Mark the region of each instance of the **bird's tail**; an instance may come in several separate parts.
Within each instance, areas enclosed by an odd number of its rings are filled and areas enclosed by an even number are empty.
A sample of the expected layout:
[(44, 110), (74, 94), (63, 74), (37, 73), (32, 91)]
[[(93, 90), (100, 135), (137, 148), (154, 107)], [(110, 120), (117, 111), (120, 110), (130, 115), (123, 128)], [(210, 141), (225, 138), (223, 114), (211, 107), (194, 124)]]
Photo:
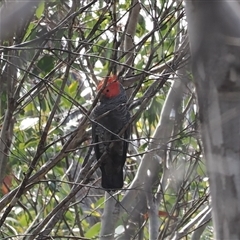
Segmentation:
[(107, 190), (117, 190), (122, 188), (123, 186), (123, 168), (119, 169), (117, 170), (119, 171), (104, 171), (107, 169), (101, 169), (102, 171), (102, 187)]

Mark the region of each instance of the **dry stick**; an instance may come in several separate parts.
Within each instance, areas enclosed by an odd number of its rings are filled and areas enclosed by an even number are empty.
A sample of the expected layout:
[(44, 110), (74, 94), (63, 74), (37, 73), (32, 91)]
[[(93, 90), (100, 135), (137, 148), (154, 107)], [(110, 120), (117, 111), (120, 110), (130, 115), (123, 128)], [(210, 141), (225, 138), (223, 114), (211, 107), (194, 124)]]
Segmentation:
[[(48, 32), (45, 34), (44, 34), (38, 38), (36, 38), (32, 40), (15, 45), (11, 47), (9, 47), (9, 49), (17, 47), (22, 47), (27, 46), (29, 45), (38, 43), (38, 42), (48, 38), (53, 34), (61, 27), (67, 22), (73, 18), (84, 12), (84, 11), (92, 5), (98, 1), (96, 0), (92, 0), (91, 2), (83, 7), (77, 11), (71, 14), (66, 16), (58, 25), (49, 32)], [(0, 49), (1, 51), (1, 47)]]
[[(170, 68), (163, 73), (163, 76), (161, 81), (157, 81), (151, 86), (152, 88), (150, 89), (145, 93), (148, 98), (143, 99), (143, 101), (140, 108), (143, 108), (148, 105), (147, 104), (152, 95), (154, 95), (164, 84), (172, 73), (178, 66), (183, 56), (185, 56), (185, 52), (183, 51), (177, 56), (175, 56), (176, 58), (175, 62), (174, 60), (172, 66), (170, 66)], [(126, 194), (121, 202), (124, 207), (125, 208), (129, 210), (130, 210), (131, 206), (129, 206), (129, 203), (133, 201), (139, 193), (139, 191), (131, 191)], [(132, 186), (136, 187), (136, 183), (137, 183), (136, 181), (135, 184)], [(123, 213), (123, 211), (121, 211), (120, 215), (124, 214)], [(181, 46), (187, 46), (185, 43)], [(141, 111), (141, 109), (137, 110), (140, 111)]]
[[(77, 135), (83, 131), (84, 131), (85, 124), (87, 120), (89, 115), (96, 104), (100, 96), (101, 92), (101, 90), (97, 95), (90, 109), (86, 114), (77, 130), (75, 132), (68, 140), (59, 154), (52, 161), (48, 161), (38, 172), (29, 179), (27, 183), (23, 184), (25, 185), (30, 183), (38, 181), (40, 179), (53, 167), (64, 157), (69, 153), (64, 151), (66, 151), (71, 148), (71, 146), (75, 144), (72, 142)], [(9, 198), (12, 198), (18, 191), (19, 193), (19, 186), (18, 188), (9, 193), (9, 194), (0, 201), (0, 210), (2, 210), (7, 203)], [(15, 196), (10, 205), (8, 210), (14, 206), (17, 200)], [(39, 158), (39, 155), (35, 155), (36, 158)], [(0, 227), (3, 222), (1, 221), (2, 219), (0, 221)], [(35, 159), (33, 159), (34, 163)], [(22, 193), (25, 192), (24, 190)]]
[[(98, 0), (94, 0), (82, 8), (77, 11), (73, 13), (69, 12), (70, 14), (65, 17), (56, 27), (49, 32), (36, 39), (20, 44), (10, 47), (6, 48), (5, 46), (3, 49), (22, 49), (22, 47), (38, 43), (38, 42), (48, 38), (57, 31), (58, 31), (60, 27), (62, 27), (65, 23), (71, 19), (76, 17), (77, 16), (81, 13), (85, 11), (88, 7), (95, 3)], [(55, 71), (57, 69), (64, 63), (67, 58), (66, 59), (59, 63), (50, 73), (45, 76), (45, 79), (41, 79), (42, 81), (37, 84), (25, 95), (20, 99), (18, 100), (18, 104), (25, 99), (26, 95), (30, 95), (33, 92), (36, 97), (37, 92), (36, 89), (38, 89), (43, 85), (44, 81), (44, 80), (47, 81), (47, 80)], [(20, 88), (18, 88), (18, 92), (17, 92), (19, 95)], [(83, 42), (82, 45), (88, 43)], [(31, 100), (34, 96), (31, 95)], [(38, 75), (37, 77), (36, 75), (35, 77), (39, 79)], [(78, 55), (77, 53), (75, 57), (79, 56)]]
[[(63, 150), (61, 152), (63, 156), (62, 157), (62, 158), (57, 158), (60, 156), (58, 155), (56, 156), (55, 161), (52, 162), (47, 165), (45, 163), (45, 165), (39, 172), (34, 175), (33, 176), (28, 182), (24, 182), (24, 185), (28, 184), (30, 182), (35, 180), (33, 179), (39, 179), (39, 177), (41, 178), (47, 172), (49, 167), (51, 168), (59, 161), (64, 157)], [(97, 1), (95, 0), (94, 0), (91, 2), (86, 6), (82, 8), (78, 11), (71, 15), (66, 17), (57, 27), (52, 30), (52, 34), (54, 32), (68, 20), (76, 16), (83, 11), (88, 7)], [(11, 197), (18, 192), (19, 194), (19, 188), (18, 188), (9, 193), (5, 198), (4, 197), (0, 203), (0, 210), (3, 209), (4, 206), (7, 202), (9, 198), (13, 198)], [(72, 136), (66, 144), (64, 148), (63, 147), (64, 151), (70, 143), (74, 138), (77, 133), (77, 130), (76, 133), (72, 135)], [(16, 200), (16, 196), (12, 201), (9, 207), (8, 211), (14, 205), (15, 205), (17, 198)], [(37, 153), (34, 157), (39, 158), (38, 154), (42, 154), (40, 153), (42, 152), (38, 150), (41, 149), (41, 145), (37, 151), (38, 155)], [(40, 142), (42, 145), (43, 143), (42, 139), (43, 140), (45, 136), (42, 135)], [(27, 174), (24, 179), (26, 179), (22, 181), (25, 181), (31, 175)], [(84, 124), (86, 120), (86, 117), (82, 122), (82, 124)], [(0, 221), (0, 227), (3, 222), (2, 221), (3, 217)], [(52, 72), (47, 75), (49, 75), (53, 73), (55, 71), (52, 71)], [(35, 159), (34, 158), (32, 162), (34, 162), (37, 160)], [(29, 169), (29, 173), (33, 171), (30, 169)], [(23, 46), (23, 44), (19, 44), (21, 45), (16, 45), (19, 46)], [(94, 105), (93, 105), (91, 109), (89, 110), (91, 111)], [(34, 40), (30, 42), (32, 43), (35, 41)], [(97, 98), (95, 101), (95, 105), (97, 100)], [(80, 126), (78, 130), (82, 128)], [(44, 170), (47, 171), (43, 173)], [(21, 190), (23, 190), (23, 187), (22, 188)], [(41, 39), (43, 37), (42, 35)], [(74, 60), (73, 58), (72, 62)], [(21, 192), (23, 193), (25, 191)], [(6, 217), (5, 214), (4, 217)], [(23, 43), (26, 44), (28, 43)]]
[[(125, 63), (127, 65), (132, 66), (134, 57), (134, 38), (136, 31), (137, 23), (136, 19), (138, 19), (139, 13), (141, 8), (138, 0), (133, 0), (132, 3), (132, 7), (130, 11), (128, 20), (127, 25), (125, 37), (124, 42), (124, 51), (128, 53), (126, 54), (125, 58), (126, 60)], [(129, 75), (133, 75), (130, 73), (129, 71)]]
[[(134, 47), (133, 42), (133, 36), (135, 35), (137, 23), (136, 19), (138, 18), (139, 13), (140, 9), (140, 5), (138, 1), (137, 0), (133, 0), (132, 5), (133, 6), (131, 10), (130, 11), (126, 30), (125, 35), (124, 47), (124, 51), (127, 52), (125, 59), (126, 59), (125, 64), (128, 68), (129, 70), (129, 66), (132, 66), (133, 61), (134, 57), (133, 48)], [(113, 210), (116, 208), (116, 199), (112, 197), (110, 197), (108, 201), (106, 201), (104, 210), (103, 214), (101, 231), (100, 232), (100, 239), (111, 239), (113, 235), (115, 222), (116, 222), (117, 216), (119, 214), (114, 214)], [(121, 132), (123, 133), (128, 127), (130, 123), (130, 120), (129, 123), (123, 128)], [(109, 194), (107, 192), (105, 195), (105, 200), (107, 199)], [(111, 221), (111, 225), (107, 224)], [(130, 49), (132, 49), (131, 53)], [(113, 219), (114, 217), (115, 215), (115, 219)], [(129, 74), (131, 74), (130, 71)]]
[[(164, 84), (170, 75), (172, 73), (168, 73), (170, 74), (165, 75), (161, 81), (157, 81), (153, 83), (151, 87), (145, 92), (143, 100), (140, 108), (134, 116), (134, 117), (131, 118), (130, 122), (132, 122), (143, 110), (146, 107), (152, 96), (154, 96)], [(112, 236), (110, 235), (112, 234), (107, 227), (107, 223), (103, 225), (107, 228), (101, 229), (100, 235), (100, 239), (107, 239)], [(110, 211), (110, 209), (108, 209), (108, 212), (104, 213), (110, 215), (107, 219), (111, 218), (114, 215), (111, 215), (116, 212), (114, 211)], [(115, 199), (112, 199), (109, 203), (109, 205), (114, 206), (113, 203), (114, 200), (115, 202)], [(118, 210), (116, 214), (114, 214), (115, 218), (119, 215), (120, 211), (120, 209)], [(115, 206), (115, 210), (120, 207), (119, 205)], [(112, 231), (113, 226), (112, 225), (110, 230)], [(125, 209), (125, 211), (128, 211), (130, 209)], [(124, 210), (124, 208), (126, 207), (122, 206)], [(114, 209), (113, 207), (112, 210)]]
[[(42, 167), (37, 173), (30, 178), (27, 184), (39, 182), (38, 181), (52, 168), (63, 158), (68, 154), (68, 150), (72, 148), (73, 145), (74, 147), (74, 138), (82, 131), (84, 131), (88, 116), (95, 104), (97, 103), (100, 93), (98, 93), (92, 106), (88, 113), (85, 116), (77, 129), (68, 140), (63, 147), (61, 151), (54, 159), (50, 160), (44, 165)], [(11, 191), (8, 195), (6, 195), (1, 199), (0, 204), (0, 212), (9, 201), (15, 195), (19, 188), (15, 188), (17, 189)], [(142, 106), (146, 106), (149, 101), (149, 97), (146, 101), (146, 98), (142, 98), (142, 103), (141, 107), (137, 112), (131, 119), (129, 123), (129, 124), (133, 122), (141, 112), (145, 108)], [(170, 68), (169, 68), (166, 75), (163, 78), (163, 79), (157, 88), (153, 88), (158, 91), (159, 89), (165, 82), (167, 80), (168, 74), (170, 75), (171, 74), (170, 70), (172, 69)], [(176, 64), (179, 60), (183, 52), (180, 56), (176, 56)], [(30, 189), (29, 185), (24, 191), (24, 192)], [(154, 94), (154, 90), (153, 93), (151, 94)]]
[[(6, 209), (0, 220), (0, 227), (1, 227), (6, 218), (12, 209), (19, 199), (22, 194), (23, 194), (25, 186), (26, 186), (29, 179), (40, 157), (44, 151), (44, 144), (45, 144), (49, 129), (50, 129), (52, 121), (61, 99), (61, 95), (58, 95), (58, 96), (51, 112), (46, 125), (44, 129), (40, 140), (38, 146), (36, 153), (32, 162), (31, 163), (29, 168), (26, 174), (25, 175), (23, 180), (14, 198)], [(63, 81), (61, 89), (63, 89), (64, 88), (67, 81), (67, 78), (70, 67), (68, 67)]]
[[(61, 208), (61, 210), (62, 215), (67, 209), (67, 208), (71, 201), (73, 196), (82, 188), (86, 185), (85, 184), (89, 181), (89, 179), (95, 171), (100, 165), (104, 159), (104, 158), (107, 154), (107, 152), (105, 152), (93, 167), (88, 172), (84, 178), (77, 187), (73, 187), (73, 188), (69, 195), (54, 209), (52, 211), (41, 223), (34, 231), (30, 238), (28, 239), (33, 239), (32, 237), (36, 236), (40, 230), (44, 228), (48, 221), (49, 223), (45, 228), (46, 230), (41, 234), (46, 234), (50, 229), (59, 219), (57, 218), (59, 215), (55, 215)], [(129, 124), (129, 122), (122, 130), (119, 134), (120, 135), (124, 133), (127, 128)], [(114, 142), (111, 142), (110, 146), (109, 144), (109, 149), (110, 149), (114, 146)], [(49, 222), (50, 219), (54, 217), (54, 215), (57, 217), (53, 219), (56, 221), (51, 220), (51, 222)], [(63, 207), (64, 205), (64, 209), (62, 212)], [(51, 226), (51, 227), (49, 226), (50, 224)], [(118, 135), (117, 136), (120, 138)]]
[[(13, 114), (15, 109), (16, 102), (13, 96), (14, 86), (16, 81), (17, 65), (7, 63), (5, 69), (2, 77), (3, 77), (6, 84), (3, 88), (3, 91), (5, 91), (7, 100), (6, 107), (6, 111), (4, 115), (4, 119), (0, 134), (0, 182), (2, 183), (4, 177), (6, 173), (6, 168), (8, 156), (12, 142), (13, 135), (13, 131), (14, 123), (15, 123)], [(13, 52), (13, 57), (9, 57), (9, 62), (14, 61), (15, 51), (11, 51)]]
[[(39, 146), (37, 150), (35, 158), (33, 160), (28, 172), (27, 173), (21, 185), (18, 189), (14, 198), (4, 213), (4, 214), (0, 222), (0, 227), (1, 225), (8, 214), (12, 208), (15, 204), (18, 199), (24, 191), (24, 189), (29, 179), (30, 182), (31, 178), (30, 180), (29, 178), (37, 162), (40, 155), (41, 155), (43, 148), (44, 150), (43, 145), (45, 141), (50, 124), (51, 121), (53, 117), (53, 111), (51, 117), (52, 118), (50, 118), (46, 127), (45, 126), (45, 130), (40, 141)], [(48, 167), (49, 167), (49, 165), (54, 166), (52, 164), (49, 164)], [(64, 153), (63, 155), (62, 157), (64, 157)], [(60, 161), (61, 158), (58, 160)], [(35, 174), (33, 177), (36, 176)], [(56, 157), (55, 161), (57, 159)], [(60, 100), (60, 95), (59, 98)], [(56, 107), (56, 104), (55, 105)]]
[[(71, 149), (74, 144), (74, 139), (79, 132), (84, 131), (85, 127), (86, 129), (86, 124), (87, 118), (85, 117), (82, 121), (80, 125), (76, 131), (70, 137), (63, 147), (59, 154), (57, 154), (55, 158), (50, 160), (45, 164), (44, 164), (38, 172), (28, 179), (28, 180), (27, 184), (34, 183), (38, 182), (41, 178), (42, 179), (45, 174), (51, 169), (63, 158), (68, 155), (68, 149)], [(19, 189), (19, 187), (18, 187), (7, 195), (2, 198), (0, 202), (0, 212), (4, 207), (7, 203), (8, 203), (9, 199), (13, 198), (16, 193)], [(25, 188), (23, 193), (28, 190), (29, 190), (29, 188)], [(15, 198), (11, 200), (13, 201)]]
[[(32, 237), (34, 237), (39, 234), (37, 233), (42, 230), (47, 223), (56, 213), (66, 205), (69, 205), (71, 201), (73, 196), (81, 189), (83, 188), (88, 181), (88, 180), (100, 165), (104, 159), (104, 158), (107, 154), (107, 152), (105, 152), (101, 157), (94, 165), (87, 174), (84, 178), (79, 184), (78, 186), (72, 188), (72, 189), (68, 196), (63, 199), (46, 217), (38, 226), (34, 231), (32, 234)], [(110, 149), (113, 147), (114, 143), (111, 143), (109, 147)], [(34, 238), (30, 238), (28, 239), (32, 239)], [(67, 208), (66, 206), (66, 208), (65, 211)]]
[[(74, 192), (74, 194), (82, 188), (84, 184), (86, 184), (91, 176), (100, 165), (104, 158), (106, 154), (105, 152), (99, 160), (90, 170), (81, 182), (80, 184), (81, 185), (77, 187), (78, 190), (76, 191), (74, 187), (72, 191), (69, 196), (64, 199), (58, 206), (60, 205), (60, 208), (64, 206), (65, 204), (69, 205), (73, 195), (71, 193)], [(44, 225), (57, 213), (59, 208), (56, 207), (44, 220), (34, 231), (33, 235), (35, 236), (37, 235), (39, 230), (43, 229)], [(112, 142), (109, 147), (111, 149), (113, 146), (114, 142)], [(119, 135), (123, 133), (125, 131), (125, 127), (119, 134)], [(87, 113), (85, 117), (86, 119), (89, 113), (88, 114)], [(63, 156), (58, 160), (60, 161), (64, 156)], [(98, 99), (100, 92), (99, 93), (96, 99)], [(65, 210), (63, 212), (67, 209), (67, 205), (66, 208), (64, 207)], [(65, 154), (62, 155), (66, 155), (66, 151)], [(64, 147), (66, 145), (65, 143)], [(31, 180), (30, 178), (29, 180)], [(30, 239), (32, 239), (31, 237)], [(71, 141), (70, 142), (71, 144)], [(64, 201), (65, 200), (67, 201)]]
[[(45, 227), (45, 231), (41, 232), (41, 236), (42, 236), (48, 233), (54, 226), (59, 219), (60, 215), (62, 215), (67, 209), (72, 199), (72, 191), (75, 194), (81, 189), (82, 189), (89, 180), (92, 175), (95, 171), (100, 165), (104, 159), (104, 158), (107, 154), (107, 152), (105, 152), (92, 168), (88, 171), (86, 175), (77, 187), (72, 187), (71, 193), (65, 199), (67, 198), (66, 202), (62, 202), (48, 215), (40, 225), (36, 228), (35, 229), (32, 235), (29, 239), (30, 240), (34, 238), (30, 238), (36, 236), (38, 233), (38, 231), (42, 230), (47, 223), (48, 222), (50, 223)], [(119, 134), (120, 135), (124, 133), (129, 124), (129, 122), (121, 131)], [(114, 145), (114, 141), (111, 141), (109, 148), (110, 150)], [(114, 199), (115, 202), (117, 200), (112, 196), (110, 197)], [(86, 172), (86, 170), (84, 167), (84, 172)], [(75, 188), (77, 188), (77, 192), (76, 192)], [(61, 212), (59, 214), (59, 208)], [(123, 140), (125, 139), (120, 138)], [(48, 220), (52, 219), (51, 220), (51, 221)]]

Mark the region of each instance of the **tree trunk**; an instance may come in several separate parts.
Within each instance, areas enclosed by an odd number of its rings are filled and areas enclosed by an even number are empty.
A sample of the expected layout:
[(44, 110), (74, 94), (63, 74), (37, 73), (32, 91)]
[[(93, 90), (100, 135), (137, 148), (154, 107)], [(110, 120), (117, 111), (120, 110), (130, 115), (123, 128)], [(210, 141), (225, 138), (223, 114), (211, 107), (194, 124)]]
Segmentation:
[(212, 210), (215, 239), (240, 239), (240, 150), (240, 37), (240, 33), (239, 3), (231, 1), (186, 1), (186, 7), (190, 45), (192, 57), (193, 73), (196, 83), (198, 98), (200, 109), (200, 119), (202, 126), (202, 134), (207, 166), (210, 182), (210, 186), (212, 201)]

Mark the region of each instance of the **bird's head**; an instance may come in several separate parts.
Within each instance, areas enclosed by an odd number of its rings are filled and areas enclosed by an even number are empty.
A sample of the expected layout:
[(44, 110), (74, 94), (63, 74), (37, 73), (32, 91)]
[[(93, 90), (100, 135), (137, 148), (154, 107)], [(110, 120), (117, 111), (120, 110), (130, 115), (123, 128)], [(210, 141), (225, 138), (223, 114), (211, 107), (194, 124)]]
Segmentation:
[(99, 91), (103, 88), (105, 81), (107, 81), (107, 82), (106, 85), (102, 91), (102, 96), (108, 99), (110, 99), (118, 96), (121, 92), (121, 85), (119, 81), (118, 80), (116, 75), (112, 75), (108, 77), (107, 76), (107, 80), (106, 79), (106, 78), (102, 80), (99, 83), (97, 87), (98, 92)]

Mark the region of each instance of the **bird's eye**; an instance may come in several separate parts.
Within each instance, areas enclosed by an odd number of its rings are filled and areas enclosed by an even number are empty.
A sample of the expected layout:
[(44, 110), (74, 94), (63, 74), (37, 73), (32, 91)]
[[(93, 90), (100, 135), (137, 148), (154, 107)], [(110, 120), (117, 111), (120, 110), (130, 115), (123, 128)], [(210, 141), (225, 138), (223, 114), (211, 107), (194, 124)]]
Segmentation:
[(109, 89), (106, 89), (106, 92), (109, 92)]

